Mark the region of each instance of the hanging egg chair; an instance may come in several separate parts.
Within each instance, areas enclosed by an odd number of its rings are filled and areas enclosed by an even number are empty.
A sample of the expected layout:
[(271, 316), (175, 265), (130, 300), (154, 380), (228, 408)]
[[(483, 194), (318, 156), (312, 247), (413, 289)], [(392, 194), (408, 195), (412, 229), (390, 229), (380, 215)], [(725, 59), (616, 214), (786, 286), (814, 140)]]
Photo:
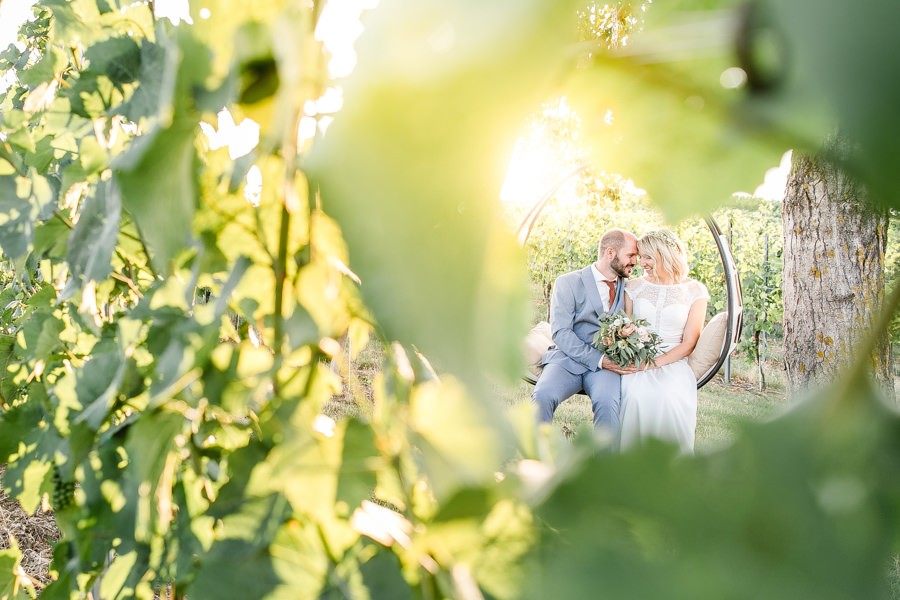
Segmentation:
[[(739, 342), (742, 329), (743, 303), (739, 277), (735, 262), (726, 236), (712, 216), (706, 216), (705, 221), (712, 235), (720, 257), (723, 270), (727, 301), (726, 310), (713, 316), (704, 328), (689, 361), (697, 379), (698, 389), (710, 381), (724, 364)], [(580, 165), (565, 175), (532, 206), (523, 218), (517, 230), (518, 241), (524, 247), (542, 211), (564, 182), (587, 166)], [(549, 338), (549, 325), (545, 322), (537, 325), (529, 335), (528, 345), (538, 348), (540, 353), (547, 349), (540, 350), (541, 344)], [(536, 381), (537, 375), (530, 370), (522, 378), (533, 385)]]

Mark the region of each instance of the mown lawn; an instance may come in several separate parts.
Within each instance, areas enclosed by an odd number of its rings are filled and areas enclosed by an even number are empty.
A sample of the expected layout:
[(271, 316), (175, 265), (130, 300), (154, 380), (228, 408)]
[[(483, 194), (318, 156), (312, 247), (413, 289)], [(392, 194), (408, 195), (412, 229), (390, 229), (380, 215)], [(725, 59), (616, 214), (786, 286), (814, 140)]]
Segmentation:
[[(696, 451), (701, 452), (714, 449), (728, 443), (733, 437), (737, 423), (748, 421), (762, 421), (775, 415), (786, 407), (784, 376), (779, 347), (770, 347), (769, 358), (764, 367), (766, 391), (759, 391), (757, 369), (740, 355), (732, 357), (729, 384), (724, 381), (724, 368), (699, 392)], [(325, 409), (326, 414), (337, 419), (349, 415), (365, 417), (371, 411), (372, 387), (383, 357), (383, 351), (375, 344), (371, 344), (354, 358), (351, 365), (345, 365), (341, 370), (345, 380), (344, 393), (334, 398)], [(590, 402), (586, 396), (576, 396), (564, 402), (555, 413), (554, 422), (570, 438), (592, 420)], [(509, 406), (530, 402), (532, 386), (522, 381), (510, 389), (498, 389), (498, 396)]]
[[(698, 392), (698, 421), (696, 435), (696, 448), (698, 452), (714, 449), (728, 443), (733, 437), (736, 426), (740, 422), (765, 420), (775, 415), (786, 407), (783, 377), (780, 372), (768, 383), (766, 391), (760, 392), (748, 365), (739, 365), (733, 360), (731, 383), (726, 383), (721, 372)], [(578, 395), (564, 402), (555, 413), (554, 422), (570, 438), (592, 418), (590, 402), (586, 396)], [(530, 401), (532, 386), (523, 382), (504, 395), (508, 404)]]

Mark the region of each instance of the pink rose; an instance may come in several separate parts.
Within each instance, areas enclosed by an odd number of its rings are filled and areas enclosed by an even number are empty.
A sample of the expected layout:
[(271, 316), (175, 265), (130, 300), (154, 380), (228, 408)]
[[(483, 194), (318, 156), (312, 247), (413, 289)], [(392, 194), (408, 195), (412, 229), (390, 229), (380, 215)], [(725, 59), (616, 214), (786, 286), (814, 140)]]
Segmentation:
[(633, 323), (628, 323), (622, 327), (621, 332), (622, 336), (626, 337), (631, 335), (637, 330), (637, 326)]

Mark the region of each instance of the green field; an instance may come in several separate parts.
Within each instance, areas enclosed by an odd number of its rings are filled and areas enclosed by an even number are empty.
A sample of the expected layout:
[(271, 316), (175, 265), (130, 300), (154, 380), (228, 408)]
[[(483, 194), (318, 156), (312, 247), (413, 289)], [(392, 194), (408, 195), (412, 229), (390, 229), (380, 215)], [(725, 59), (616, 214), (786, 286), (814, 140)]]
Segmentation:
[[(741, 422), (765, 420), (777, 414), (786, 405), (783, 373), (777, 365), (770, 361), (766, 370), (767, 390), (759, 393), (753, 367), (739, 357), (732, 360), (731, 383), (726, 383), (722, 372), (700, 390), (698, 398), (698, 420), (696, 436), (696, 449), (701, 452), (717, 448), (731, 440), (737, 424)], [(565, 401), (556, 412), (554, 421), (568, 437), (574, 436), (578, 430), (591, 421), (591, 407), (587, 396), (579, 395)], [(502, 395), (509, 405), (529, 401), (532, 385), (523, 382)]]

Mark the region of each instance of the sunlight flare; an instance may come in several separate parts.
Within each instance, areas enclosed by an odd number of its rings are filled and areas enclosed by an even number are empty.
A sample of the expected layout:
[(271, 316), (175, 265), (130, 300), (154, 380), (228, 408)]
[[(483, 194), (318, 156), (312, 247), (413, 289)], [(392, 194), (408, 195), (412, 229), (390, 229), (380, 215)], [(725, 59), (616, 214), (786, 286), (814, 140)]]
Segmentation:
[(237, 126), (233, 117), (227, 108), (223, 108), (218, 114), (218, 129), (214, 129), (212, 125), (205, 122), (200, 123), (201, 130), (208, 138), (212, 151), (223, 147), (228, 148), (230, 158), (234, 160), (252, 152), (259, 142), (260, 128), (259, 124), (248, 118), (243, 119)]

